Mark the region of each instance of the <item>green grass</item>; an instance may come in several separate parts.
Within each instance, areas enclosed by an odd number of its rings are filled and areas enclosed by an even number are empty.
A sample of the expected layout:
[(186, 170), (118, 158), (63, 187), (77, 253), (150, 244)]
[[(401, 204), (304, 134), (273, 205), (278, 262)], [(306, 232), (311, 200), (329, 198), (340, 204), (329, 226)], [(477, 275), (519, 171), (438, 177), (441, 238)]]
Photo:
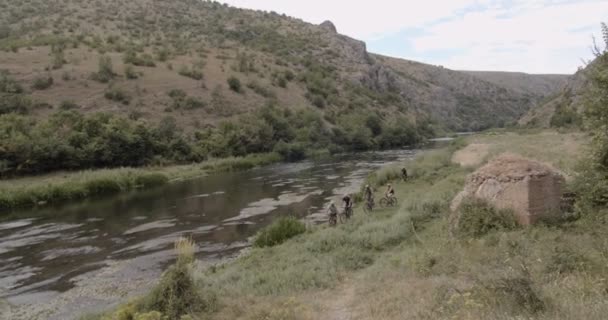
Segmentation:
[(151, 188), (161, 186), (170, 182), (199, 177), (208, 174), (218, 172), (247, 170), (256, 167), (281, 161), (277, 154), (258, 154), (240, 158), (236, 157), (212, 160), (198, 164), (166, 167), (134, 168), (105, 169), (74, 172), (67, 172), (5, 180), (0, 180), (0, 213), (12, 209), (81, 200), (93, 197), (110, 195), (130, 190)]
[(257, 247), (269, 247), (278, 245), (285, 242), (289, 239), (306, 232), (306, 226), (299, 220), (293, 217), (285, 217), (276, 221), (271, 225), (261, 230), (257, 235), (254, 244)]

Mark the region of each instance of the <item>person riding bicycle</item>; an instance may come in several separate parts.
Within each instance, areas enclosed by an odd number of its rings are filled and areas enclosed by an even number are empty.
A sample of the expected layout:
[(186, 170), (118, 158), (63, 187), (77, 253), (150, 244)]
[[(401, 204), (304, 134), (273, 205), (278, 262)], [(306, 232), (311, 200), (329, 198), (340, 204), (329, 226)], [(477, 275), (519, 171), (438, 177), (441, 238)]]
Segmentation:
[(349, 194), (345, 194), (343, 198), (342, 199), (343, 204), (344, 202), (344, 208), (346, 209), (351, 209), (353, 204), (351, 196)]
[(386, 197), (389, 198), (393, 198), (395, 193), (394, 189), (391, 184), (388, 184), (387, 186), (387, 190), (385, 194)]
[(402, 177), (403, 181), (407, 181), (408, 179), (408, 173), (406, 168), (404, 168), (406, 167), (402, 168), (401, 173), (402, 173)]
[(364, 197), (367, 202), (373, 200), (373, 192), (369, 184), (365, 186), (364, 193)]
[(342, 201), (344, 205), (344, 209), (347, 216), (351, 216), (350, 215), (352, 211), (353, 203), (353, 201), (350, 195), (346, 193), (342, 199)]
[(336, 221), (337, 220), (338, 210), (336, 206), (334, 201), (331, 201), (329, 206), (327, 212), (329, 216), (330, 223), (332, 223), (332, 221)]

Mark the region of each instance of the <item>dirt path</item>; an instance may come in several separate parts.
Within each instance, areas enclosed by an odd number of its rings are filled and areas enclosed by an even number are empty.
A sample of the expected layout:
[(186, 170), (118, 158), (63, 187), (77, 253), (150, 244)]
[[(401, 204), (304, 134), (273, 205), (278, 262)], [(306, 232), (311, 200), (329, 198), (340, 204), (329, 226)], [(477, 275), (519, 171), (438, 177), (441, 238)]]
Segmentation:
[(326, 306), (325, 319), (330, 320), (354, 320), (353, 306), (355, 305), (355, 281), (347, 281), (342, 285), (331, 293)]

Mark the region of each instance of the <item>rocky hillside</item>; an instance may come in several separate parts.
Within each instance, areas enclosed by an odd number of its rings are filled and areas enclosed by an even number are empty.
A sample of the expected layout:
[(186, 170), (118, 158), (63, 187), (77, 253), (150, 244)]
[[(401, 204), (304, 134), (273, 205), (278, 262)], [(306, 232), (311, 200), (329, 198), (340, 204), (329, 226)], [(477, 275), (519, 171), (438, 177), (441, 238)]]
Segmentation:
[(532, 108), (525, 116), (520, 119), (519, 124), (523, 126), (548, 128), (549, 127), (563, 127), (578, 126), (582, 123), (580, 114), (582, 110), (583, 95), (588, 83), (587, 78), (587, 74), (590, 67), (588, 67), (580, 70), (575, 74), (567, 78), (567, 81), (560, 91), (550, 96), (544, 101), (537, 106)]
[(504, 72), (482, 71), (462, 71), (468, 74), (472, 75), (484, 80), (520, 93), (538, 96), (549, 96), (555, 93), (566, 85), (568, 79), (567, 75), (552, 74), (538, 75), (534, 75), (517, 72)]
[(403, 117), (414, 123), (431, 121), (437, 127), (452, 130), (474, 130), (514, 123), (536, 103), (552, 93), (562, 80), (559, 76), (526, 76), (522, 87), (518, 76), (460, 72), (414, 62), (368, 54), (365, 43), (339, 34), (331, 22), (313, 25), (276, 13), (237, 9), (214, 2), (191, 0), (163, 1), (159, 0), (107, 1), (81, 0), (40, 0), (20, 1), (0, 0), (0, 68), (6, 71), (4, 77), (25, 87), (17, 102), (0, 104), (0, 113), (15, 112), (26, 113), (36, 118), (43, 118), (56, 111), (69, 109), (87, 113), (103, 111), (155, 122), (170, 115), (183, 129), (194, 130), (216, 125), (219, 120), (234, 118), (268, 104), (278, 105), (293, 109), (309, 109), (320, 114), (327, 125), (332, 126), (347, 115), (375, 114), (384, 122)]

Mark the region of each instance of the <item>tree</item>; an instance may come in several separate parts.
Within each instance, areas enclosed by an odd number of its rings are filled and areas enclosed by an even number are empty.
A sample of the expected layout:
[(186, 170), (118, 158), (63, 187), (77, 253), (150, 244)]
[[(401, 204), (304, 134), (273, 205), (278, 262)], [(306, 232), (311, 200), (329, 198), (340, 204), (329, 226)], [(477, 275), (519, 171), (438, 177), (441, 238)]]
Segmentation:
[(592, 135), (591, 151), (584, 163), (584, 167), (577, 180), (576, 186), (579, 194), (583, 201), (579, 201), (580, 205), (603, 206), (608, 205), (608, 91), (608, 26), (602, 22), (602, 28), (604, 44), (604, 48), (600, 48), (596, 45), (594, 46), (595, 60), (587, 66), (589, 85), (585, 93), (584, 108), (584, 118), (585, 126)]

